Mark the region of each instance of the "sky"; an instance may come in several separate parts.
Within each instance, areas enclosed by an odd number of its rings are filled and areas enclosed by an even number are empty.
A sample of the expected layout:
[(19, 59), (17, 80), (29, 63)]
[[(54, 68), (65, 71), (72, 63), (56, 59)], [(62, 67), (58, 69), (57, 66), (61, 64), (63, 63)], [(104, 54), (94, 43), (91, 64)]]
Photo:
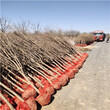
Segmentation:
[(16, 23), (21, 21), (22, 20), (28, 21), (29, 20), (34, 24), (40, 23), (40, 24), (42, 28), (47, 27), (54, 29), (73, 30), (77, 30), (81, 32), (91, 32), (95, 30), (102, 30), (106, 33), (110, 33), (110, 1), (87, 1), (80, 0), (80, 1), (39, 1), (4, 1), (2, 0), (0, 4), (1, 4), (1, 17), (5, 17), (6, 18), (11, 22)]

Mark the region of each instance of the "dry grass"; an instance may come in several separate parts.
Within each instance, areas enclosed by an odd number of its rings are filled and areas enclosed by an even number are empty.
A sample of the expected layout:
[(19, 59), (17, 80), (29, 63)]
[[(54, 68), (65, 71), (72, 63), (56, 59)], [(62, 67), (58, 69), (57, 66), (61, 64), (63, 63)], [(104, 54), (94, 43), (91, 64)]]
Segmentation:
[(75, 48), (79, 51), (86, 52), (87, 51), (91, 51), (91, 49), (87, 47), (82, 47), (76, 46)]

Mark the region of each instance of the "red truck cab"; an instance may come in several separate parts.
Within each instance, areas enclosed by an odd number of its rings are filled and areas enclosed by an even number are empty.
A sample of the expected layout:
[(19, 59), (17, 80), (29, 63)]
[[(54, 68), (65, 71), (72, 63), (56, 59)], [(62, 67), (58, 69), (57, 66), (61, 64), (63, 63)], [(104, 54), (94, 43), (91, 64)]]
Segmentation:
[(93, 32), (94, 38), (94, 40), (97, 41), (103, 41), (105, 38), (105, 33), (104, 35), (103, 31), (95, 31)]

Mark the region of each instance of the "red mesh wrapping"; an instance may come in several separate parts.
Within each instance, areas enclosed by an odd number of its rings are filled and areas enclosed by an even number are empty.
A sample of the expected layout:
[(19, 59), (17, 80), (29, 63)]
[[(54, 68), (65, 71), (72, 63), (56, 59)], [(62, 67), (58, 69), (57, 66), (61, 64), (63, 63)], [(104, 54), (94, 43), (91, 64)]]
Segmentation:
[(30, 109), (31, 110), (37, 110), (37, 104), (34, 97), (30, 97), (27, 101), (26, 99), (26, 102), (28, 105)]
[(83, 54), (83, 56), (85, 56), (86, 59), (89, 55), (86, 53)]
[(43, 94), (39, 94), (36, 99), (36, 100), (39, 104), (43, 106), (49, 104), (51, 99), (51, 95), (48, 93), (41, 93)]
[(39, 88), (42, 86), (38, 83), (35, 83), (36, 87)]
[(25, 100), (33, 96), (34, 97), (36, 97), (36, 92), (32, 86), (30, 86), (25, 90), (24, 91), (22, 94), (22, 98)]
[(64, 74), (63, 74), (59, 76), (58, 79), (61, 85), (62, 86), (66, 85), (68, 81), (68, 76)]
[(19, 102), (16, 108), (16, 110), (31, 110), (27, 103), (25, 102)]
[(74, 78), (75, 72), (72, 70), (67, 70), (69, 71), (64, 73), (71, 79)]
[(80, 60), (76, 66), (77, 68), (81, 68), (83, 64), (84, 63)]
[(50, 85), (48, 84), (43, 87), (39, 88), (39, 90), (42, 90), (52, 95), (52, 93), (53, 95), (55, 91), (54, 88)]
[(53, 79), (52, 84), (53, 82), (52, 87), (57, 90), (61, 89), (61, 87), (60, 83), (58, 79), (54, 80)]
[(22, 91), (17, 88), (14, 90), (20, 94), (22, 94)]
[(73, 66), (73, 69), (72, 69), (74, 73), (77, 73), (79, 69), (75, 66)]
[[(52, 76), (48, 76), (48, 80), (49, 79), (52, 81), (56, 79), (57, 78), (55, 78)], [(54, 75), (56, 76), (55, 72)]]
[(9, 105), (5, 104), (1, 106), (0, 105), (0, 110), (12, 110), (7, 106)]
[(17, 105), (20, 101), (18, 98), (15, 98), (14, 101)]
[(24, 89), (24, 90), (28, 88), (30, 85), (25, 83), (20, 86)]

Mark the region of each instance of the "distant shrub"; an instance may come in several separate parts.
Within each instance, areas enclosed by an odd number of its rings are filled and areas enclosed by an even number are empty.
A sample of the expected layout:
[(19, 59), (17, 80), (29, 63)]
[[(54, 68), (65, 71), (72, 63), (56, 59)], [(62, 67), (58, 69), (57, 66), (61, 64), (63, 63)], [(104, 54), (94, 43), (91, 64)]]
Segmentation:
[(92, 34), (84, 33), (82, 34), (81, 34), (74, 39), (75, 44), (89, 44), (89, 43), (94, 41), (94, 38)]

